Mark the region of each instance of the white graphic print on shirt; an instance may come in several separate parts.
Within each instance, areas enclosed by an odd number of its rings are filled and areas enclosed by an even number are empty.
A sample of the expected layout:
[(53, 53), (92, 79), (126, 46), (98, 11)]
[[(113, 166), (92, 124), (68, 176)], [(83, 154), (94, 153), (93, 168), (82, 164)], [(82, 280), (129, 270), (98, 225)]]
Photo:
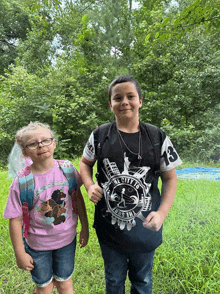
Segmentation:
[(129, 170), (130, 163), (128, 158), (124, 152), (124, 169), (121, 174), (115, 162), (110, 162), (107, 158), (103, 160), (104, 167), (103, 171), (108, 181), (104, 183), (101, 183), (104, 191), (104, 196), (106, 201), (107, 207), (107, 212), (111, 214), (111, 222), (113, 225), (117, 223), (122, 231), (127, 225), (127, 230), (131, 230), (136, 224), (135, 219), (136, 217), (144, 221), (145, 217), (143, 216), (142, 211), (146, 211), (151, 209), (151, 196), (149, 192), (151, 185), (150, 183), (146, 183), (146, 177), (149, 167), (138, 167), (134, 170)]

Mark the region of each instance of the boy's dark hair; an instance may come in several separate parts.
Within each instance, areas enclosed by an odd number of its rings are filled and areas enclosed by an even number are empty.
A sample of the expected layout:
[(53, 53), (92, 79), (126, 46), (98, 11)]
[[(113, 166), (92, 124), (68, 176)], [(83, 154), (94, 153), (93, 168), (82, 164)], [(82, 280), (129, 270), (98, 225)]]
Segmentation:
[(111, 100), (111, 98), (112, 88), (117, 84), (128, 82), (130, 82), (134, 83), (135, 86), (137, 90), (139, 97), (140, 98), (142, 98), (140, 86), (138, 82), (131, 76), (127, 75), (123, 75), (116, 78), (116, 79), (112, 81), (109, 88), (108, 89), (108, 98), (110, 102)]

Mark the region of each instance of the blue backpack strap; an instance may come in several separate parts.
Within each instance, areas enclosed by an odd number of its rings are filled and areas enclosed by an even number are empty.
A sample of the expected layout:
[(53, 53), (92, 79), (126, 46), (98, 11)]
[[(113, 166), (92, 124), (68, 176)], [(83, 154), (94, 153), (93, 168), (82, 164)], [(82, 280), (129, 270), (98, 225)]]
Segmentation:
[(72, 191), (73, 189), (77, 190), (77, 182), (75, 176), (75, 171), (73, 166), (70, 161), (67, 160), (63, 162), (58, 160), (58, 162), (59, 166), (67, 180), (69, 185), (69, 192), (68, 190), (69, 195), (72, 195)]
[(24, 176), (18, 178), (19, 187), (20, 193), (20, 199), (22, 204), (22, 206), (24, 202), (28, 203), (28, 210), (30, 211), (33, 207), (34, 189), (34, 178), (32, 173), (31, 171), (28, 175), (24, 175)]

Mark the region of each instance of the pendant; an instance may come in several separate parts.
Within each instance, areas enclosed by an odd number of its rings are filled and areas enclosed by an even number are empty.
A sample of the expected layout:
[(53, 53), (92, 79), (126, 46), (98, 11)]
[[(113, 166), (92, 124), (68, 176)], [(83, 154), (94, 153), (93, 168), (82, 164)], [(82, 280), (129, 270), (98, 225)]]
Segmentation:
[(142, 158), (140, 154), (138, 154), (138, 160), (141, 160)]

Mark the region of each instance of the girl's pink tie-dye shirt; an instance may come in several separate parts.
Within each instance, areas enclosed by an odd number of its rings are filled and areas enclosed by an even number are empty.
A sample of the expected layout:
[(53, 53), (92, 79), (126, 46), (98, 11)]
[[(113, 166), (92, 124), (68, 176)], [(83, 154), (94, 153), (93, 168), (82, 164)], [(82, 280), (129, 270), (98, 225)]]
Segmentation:
[[(30, 223), (27, 242), (30, 247), (36, 250), (52, 250), (60, 248), (70, 244), (76, 235), (77, 217), (72, 210), (72, 199), (74, 196), (69, 195), (68, 192), (69, 187), (68, 182), (58, 164), (56, 160), (53, 167), (49, 172), (42, 174), (34, 174), (35, 187), (34, 194), (33, 208), (30, 212)], [(22, 216), (22, 207), (19, 194), (18, 177), (16, 177), (11, 185), (9, 195), (4, 214), (4, 218), (8, 218), (10, 219), (20, 217)], [(77, 170), (74, 167), (75, 171), (76, 182), (75, 191), (79, 189), (82, 184), (81, 178)]]

